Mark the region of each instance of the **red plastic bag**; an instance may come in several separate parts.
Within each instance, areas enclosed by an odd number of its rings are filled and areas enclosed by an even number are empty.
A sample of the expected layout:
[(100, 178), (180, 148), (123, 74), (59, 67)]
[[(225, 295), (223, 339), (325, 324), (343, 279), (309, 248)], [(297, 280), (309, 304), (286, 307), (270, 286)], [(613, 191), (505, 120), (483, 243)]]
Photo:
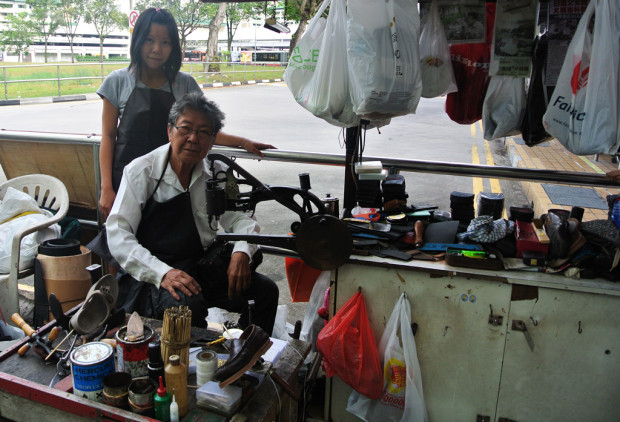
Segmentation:
[(471, 124), (481, 119), (484, 100), (490, 79), (489, 70), (496, 4), (486, 1), (486, 16), (485, 43), (454, 44), (450, 46), (453, 68), (458, 90), (447, 95), (445, 106), (446, 112), (452, 121), (462, 124)]
[(297, 258), (293, 258), (285, 257), (285, 267), (287, 279), (292, 300), (292, 302), (308, 302), (310, 298), (312, 290), (319, 276), (321, 275), (322, 271), (311, 267), (302, 260)]
[(361, 394), (373, 399), (377, 399), (382, 395), (383, 385), (383, 375), (374, 335), (369, 323), (362, 293), (358, 292), (337, 312), (319, 333), (316, 343), (317, 349), (322, 355), (327, 376), (330, 377), (336, 374), (346, 383)]

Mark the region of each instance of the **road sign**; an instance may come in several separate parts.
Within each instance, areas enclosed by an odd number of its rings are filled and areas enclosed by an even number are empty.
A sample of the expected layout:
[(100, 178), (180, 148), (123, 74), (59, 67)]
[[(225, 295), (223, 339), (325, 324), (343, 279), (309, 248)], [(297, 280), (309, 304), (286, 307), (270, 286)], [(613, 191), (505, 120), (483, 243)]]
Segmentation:
[(133, 28), (138, 17), (139, 13), (138, 11), (134, 10), (132, 10), (129, 14), (129, 22), (130, 28)]

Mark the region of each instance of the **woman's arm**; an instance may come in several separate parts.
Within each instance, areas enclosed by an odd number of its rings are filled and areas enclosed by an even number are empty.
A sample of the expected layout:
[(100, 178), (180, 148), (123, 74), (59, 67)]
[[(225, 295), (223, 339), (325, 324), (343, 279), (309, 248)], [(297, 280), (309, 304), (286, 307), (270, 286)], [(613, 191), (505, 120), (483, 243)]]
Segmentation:
[(277, 149), (273, 145), (255, 142), (243, 137), (238, 136), (225, 133), (221, 131), (217, 134), (215, 143), (216, 145), (234, 147), (239, 147), (262, 158), (264, 155), (260, 150), (269, 149)]
[(99, 208), (106, 219), (109, 214), (116, 195), (113, 189), (112, 178), (112, 169), (114, 150), (114, 146), (116, 141), (118, 120), (118, 110), (107, 98), (103, 97), (102, 126), (102, 135), (99, 156), (99, 160), (101, 183), (101, 195), (99, 201)]

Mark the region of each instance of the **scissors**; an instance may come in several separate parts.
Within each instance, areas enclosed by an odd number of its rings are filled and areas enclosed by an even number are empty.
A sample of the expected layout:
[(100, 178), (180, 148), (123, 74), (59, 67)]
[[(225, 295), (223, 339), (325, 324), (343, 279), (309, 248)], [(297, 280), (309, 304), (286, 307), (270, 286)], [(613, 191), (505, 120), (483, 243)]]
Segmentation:
[(365, 213), (361, 214), (356, 214), (352, 216), (355, 218), (359, 218), (364, 219), (370, 221), (378, 221), (381, 217), (379, 213)]

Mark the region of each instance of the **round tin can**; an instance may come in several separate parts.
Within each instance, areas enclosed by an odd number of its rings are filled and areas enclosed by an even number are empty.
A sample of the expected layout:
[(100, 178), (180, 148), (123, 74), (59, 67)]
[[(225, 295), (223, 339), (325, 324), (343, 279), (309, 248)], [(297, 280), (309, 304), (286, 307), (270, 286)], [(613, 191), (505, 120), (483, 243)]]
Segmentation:
[(78, 396), (87, 398), (94, 401), (103, 402), (103, 380), (106, 376), (114, 371), (114, 349), (109, 345), (102, 342), (91, 342), (78, 347), (72, 352), (70, 356), (73, 385), (73, 393)]
[(339, 218), (339, 199), (336, 197), (332, 197), (329, 193), (325, 195), (327, 196), (321, 199), (326, 209), (327, 213), (336, 217)]
[(135, 341), (130, 341), (126, 340), (127, 325), (122, 327), (116, 332), (117, 352), (117, 371), (129, 373), (133, 378), (143, 377), (148, 375), (148, 345), (151, 341), (154, 334), (153, 329), (145, 324), (144, 329), (144, 335), (143, 339)]

